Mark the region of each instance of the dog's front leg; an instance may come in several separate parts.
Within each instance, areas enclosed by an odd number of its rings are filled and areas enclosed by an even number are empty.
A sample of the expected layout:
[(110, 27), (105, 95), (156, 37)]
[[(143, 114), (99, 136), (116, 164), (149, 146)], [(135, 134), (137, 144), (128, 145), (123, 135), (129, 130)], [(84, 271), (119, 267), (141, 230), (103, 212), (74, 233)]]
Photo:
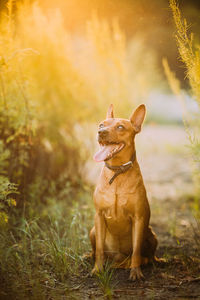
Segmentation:
[(105, 222), (104, 217), (101, 210), (100, 212), (100, 210), (96, 212), (95, 219), (95, 226), (96, 246), (95, 261), (95, 265), (92, 271), (92, 274), (102, 270), (103, 269), (104, 257), (104, 252), (105, 234)]
[(137, 218), (133, 220), (132, 221), (132, 243), (133, 251), (131, 259), (131, 268), (130, 275), (129, 279), (135, 281), (133, 280), (139, 279), (143, 279), (144, 277), (143, 275), (140, 267), (142, 262), (141, 252), (143, 239), (144, 231), (144, 219), (142, 218), (137, 219)]

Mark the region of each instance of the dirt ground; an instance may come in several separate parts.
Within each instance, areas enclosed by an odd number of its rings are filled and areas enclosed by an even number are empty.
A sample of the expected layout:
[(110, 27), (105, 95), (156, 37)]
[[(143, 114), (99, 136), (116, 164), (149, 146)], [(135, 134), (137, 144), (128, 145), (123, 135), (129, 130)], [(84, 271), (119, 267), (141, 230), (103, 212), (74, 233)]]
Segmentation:
[[(165, 259), (165, 262), (149, 265), (142, 268), (145, 278), (143, 282), (128, 282), (129, 270), (114, 270), (110, 285), (111, 295), (106, 297), (109, 299), (200, 299), (200, 257), (199, 234), (195, 230), (195, 219), (191, 211), (194, 188), (191, 177), (192, 173), (192, 159), (188, 153), (187, 144), (187, 138), (183, 128), (178, 126), (158, 126), (153, 125), (145, 127), (143, 131), (137, 138), (136, 142), (137, 156), (142, 170), (151, 208), (151, 224), (158, 237), (159, 245), (157, 252), (157, 256)], [(101, 299), (106, 298), (105, 294), (105, 290), (98, 279), (94, 277), (88, 277), (87, 271), (82, 270), (79, 278), (75, 277), (72, 281), (72, 288), (69, 299)], [(96, 180), (100, 167), (92, 162), (88, 162), (87, 168), (92, 170), (90, 175), (93, 182)]]

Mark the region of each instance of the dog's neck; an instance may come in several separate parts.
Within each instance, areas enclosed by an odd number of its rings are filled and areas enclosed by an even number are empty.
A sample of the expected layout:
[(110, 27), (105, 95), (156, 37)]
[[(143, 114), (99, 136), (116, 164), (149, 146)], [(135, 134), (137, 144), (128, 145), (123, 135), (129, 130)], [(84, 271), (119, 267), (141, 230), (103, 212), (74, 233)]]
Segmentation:
[(127, 172), (130, 168), (132, 168), (134, 163), (136, 160), (136, 152), (134, 151), (130, 159), (130, 160), (125, 163), (121, 164), (117, 166), (115, 165), (111, 165), (113, 166), (109, 165), (106, 161), (105, 164), (106, 167), (114, 172), (114, 175), (110, 178), (109, 183), (111, 185), (113, 181), (114, 181), (116, 177), (123, 173)]

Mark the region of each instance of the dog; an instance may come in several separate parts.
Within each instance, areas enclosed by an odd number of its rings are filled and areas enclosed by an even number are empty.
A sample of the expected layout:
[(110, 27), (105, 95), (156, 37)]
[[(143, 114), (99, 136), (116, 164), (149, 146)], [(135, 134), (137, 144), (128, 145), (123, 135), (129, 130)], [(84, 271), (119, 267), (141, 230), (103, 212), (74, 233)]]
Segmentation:
[(94, 226), (90, 232), (90, 238), (95, 264), (91, 274), (97, 273), (103, 270), (103, 266), (106, 259), (111, 259), (117, 267), (126, 268), (130, 268), (130, 280), (136, 280), (145, 279), (141, 270), (141, 265), (157, 260), (155, 253), (158, 244), (156, 236), (149, 225), (150, 215), (150, 209), (142, 176), (136, 157), (135, 145), (134, 140), (136, 134), (140, 132), (145, 117), (146, 111), (145, 105), (141, 104), (132, 114), (130, 119), (114, 118), (113, 105), (111, 104), (108, 110), (106, 119), (100, 123), (98, 131), (98, 141), (101, 149), (94, 155), (94, 160), (98, 162), (103, 161), (105, 162), (98, 181), (94, 194), (94, 202), (96, 211)]

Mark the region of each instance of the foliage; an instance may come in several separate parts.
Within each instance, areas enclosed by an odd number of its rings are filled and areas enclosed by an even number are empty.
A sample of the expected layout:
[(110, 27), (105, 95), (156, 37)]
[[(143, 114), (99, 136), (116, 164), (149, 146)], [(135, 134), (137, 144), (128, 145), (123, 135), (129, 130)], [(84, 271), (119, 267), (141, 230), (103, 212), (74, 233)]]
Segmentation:
[(176, 32), (176, 38), (180, 55), (182, 60), (186, 66), (186, 72), (188, 79), (189, 79), (192, 90), (197, 102), (200, 103), (200, 59), (199, 46), (197, 46), (195, 50), (194, 44), (193, 33), (189, 34), (188, 31), (189, 27), (187, 23), (186, 19), (182, 19), (181, 14), (181, 13), (176, 2), (176, 0), (170, 0), (170, 6), (172, 10), (175, 23), (177, 31)]
[(198, 106), (198, 111), (193, 117), (187, 125), (187, 129), (189, 136), (191, 147), (192, 154), (196, 165), (195, 172), (196, 192), (196, 196), (195, 207), (198, 213), (200, 210), (200, 174), (199, 170), (200, 162), (200, 135), (199, 137), (200, 127), (199, 117), (200, 115), (200, 45), (197, 45), (194, 43), (193, 34), (189, 34), (188, 31), (189, 27), (186, 20), (182, 18), (181, 13), (176, 0), (170, 0), (170, 6), (172, 10), (175, 23), (176, 27), (176, 39), (181, 60), (185, 64), (186, 68), (186, 75), (189, 80), (191, 88), (192, 94)]
[(88, 198), (87, 193), (80, 194), (85, 200), (77, 206), (75, 201), (69, 209), (68, 204), (61, 201), (57, 203), (53, 202), (45, 208), (44, 204), (40, 209), (41, 214), (36, 217), (27, 219), (22, 218), (17, 227), (13, 224), (7, 231), (6, 229), (0, 233), (0, 284), (1, 288), (0, 295), (1, 299), (39, 299), (45, 299), (52, 296), (55, 300), (64, 295), (70, 297), (70, 290), (78, 285), (70, 281), (75, 275), (78, 276), (81, 268), (88, 268), (82, 258), (83, 253), (88, 250), (88, 230), (91, 226), (90, 222), (92, 213), (93, 213), (89, 205), (86, 210), (84, 208), (87, 204)]
[(17, 194), (17, 188), (15, 184), (11, 184), (7, 178), (3, 176), (0, 176), (0, 209), (1, 207), (0, 216), (0, 226), (1, 226), (5, 225), (8, 221), (8, 215), (9, 209), (16, 205), (16, 200), (11, 196)]
[[(27, 62), (27, 69), (32, 79), (36, 80), (35, 84), (31, 90), (31, 95), (37, 95), (37, 101), (41, 104), (48, 99), (45, 114), (52, 114), (51, 118), (59, 123), (67, 118), (70, 120), (84, 120), (88, 119), (93, 120), (100, 116), (103, 117), (105, 113), (105, 107), (113, 102), (120, 112), (130, 113), (130, 109), (140, 101), (144, 101), (150, 89), (157, 81), (160, 77), (156, 68), (156, 63), (154, 54), (150, 51), (146, 52), (142, 41), (138, 39), (134, 39), (127, 43), (126, 37), (116, 19), (109, 23), (107, 21), (99, 19), (98, 15), (94, 13), (91, 19), (87, 21), (85, 33), (73, 35), (65, 28), (63, 16), (58, 10), (53, 14), (49, 12), (45, 14), (39, 6), (35, 4), (32, 6), (22, 6), (18, 12), (18, 35), (22, 37), (21, 41), (24, 48), (29, 48), (34, 49), (35, 53)], [(154, 77), (150, 75), (154, 69)]]
[[(80, 166), (84, 160), (81, 156), (79, 143), (75, 135), (73, 128), (76, 122), (75, 114), (70, 115), (70, 104), (75, 108), (78, 103), (73, 103), (73, 97), (67, 92), (62, 98), (59, 90), (60, 82), (56, 87), (56, 70), (51, 71), (52, 56), (44, 58), (48, 51), (43, 51), (44, 57), (40, 60), (36, 58), (41, 57), (42, 48), (36, 50), (31, 46), (38, 46), (33, 44), (25, 48), (26, 35), (20, 31), (23, 19), (18, 22), (13, 9), (13, 1), (9, 1), (7, 7), (7, 13), (1, 11), (0, 26), (0, 224), (1, 228), (0, 241), (0, 282), (1, 298), (30, 298), (45, 298), (46, 290), (51, 289), (47, 283), (50, 279), (50, 285), (58, 283), (58, 287), (62, 286), (62, 292), (66, 287), (64, 280), (71, 269), (75, 270), (74, 258), (76, 254), (76, 262), (79, 263), (80, 248), (74, 241), (74, 232), (79, 235), (83, 246), (87, 233), (87, 229), (80, 228), (77, 224), (72, 226), (72, 219), (78, 214), (77, 209), (70, 213), (68, 206), (72, 206), (73, 201), (83, 192), (82, 181), (80, 173)], [(51, 51), (50, 37), (46, 39), (47, 50)], [(53, 56), (57, 53), (56, 61), (59, 58), (58, 45), (55, 52), (52, 47)], [(64, 202), (63, 209), (57, 209), (58, 203)], [(31, 32), (36, 42), (38, 32)], [(68, 211), (68, 216), (66, 222), (64, 213)], [(71, 225), (70, 233), (73, 233), (70, 239), (68, 229)], [(27, 31), (31, 29), (31, 24), (27, 25)], [(55, 77), (49, 78), (55, 72)], [(62, 101), (55, 102), (61, 97)], [(57, 99), (52, 95), (57, 94)], [(65, 66), (61, 63), (61, 69)], [(65, 82), (66, 87), (70, 84)], [(43, 49), (46, 45), (42, 43)]]
[[(40, 56), (38, 52), (32, 48), (23, 48), (22, 41), (22, 36), (20, 36), (20, 21), (16, 29), (16, 20), (13, 15), (12, 1), (8, 1), (7, 12), (6, 16), (2, 11), (0, 29), (1, 33), (0, 42), (0, 55), (1, 59), (0, 74), (0, 147), (1, 157), (0, 161), (1, 169), (1, 174), (4, 178), (12, 192), (13, 187), (17, 185), (18, 187), (17, 207), (22, 208), (20, 212), (24, 212), (26, 206), (32, 201), (36, 202), (43, 201), (44, 195), (52, 192), (51, 186), (55, 184), (54, 191), (64, 182), (68, 182), (71, 185), (79, 185), (80, 180), (79, 167), (81, 160), (79, 153), (79, 146), (72, 129), (67, 131), (67, 127), (73, 126), (74, 122), (72, 115), (66, 123), (66, 109), (59, 106), (59, 111), (63, 111), (62, 115), (56, 111), (55, 106), (49, 95), (45, 95), (42, 85), (43, 83), (39, 81), (39, 74), (45, 78), (45, 74), (42, 71), (43, 64), (37, 74), (35, 72), (39, 69), (35, 57)], [(45, 97), (49, 97), (49, 101), (45, 104)], [(5, 214), (5, 207), (1, 207), (2, 210)], [(32, 74), (28, 71), (31, 67)], [(1, 190), (5, 185), (1, 184)], [(26, 36), (24, 32), (24, 42)], [(55, 91), (59, 94), (59, 90)], [(67, 158), (71, 156), (70, 160)]]
[(52, 13), (46, 12), (36, 3), (31, 4), (27, 1), (15, 3), (11, 0), (7, 4), (6, 10), (1, 11), (0, 28), (0, 133), (1, 173), (11, 184), (17, 184), (19, 193), (16, 198), (17, 206), (23, 213), (28, 212), (27, 207), (44, 200), (46, 194), (51, 194), (58, 191), (65, 182), (71, 187), (79, 186), (81, 182), (81, 168), (88, 153), (82, 137), (80, 121), (93, 120), (100, 114), (103, 118), (105, 111), (105, 107), (111, 102), (115, 103), (119, 110), (128, 112), (139, 101), (144, 100), (150, 88), (155, 83), (150, 74), (156, 63), (151, 52), (146, 53), (140, 40), (135, 40), (128, 45), (125, 36), (115, 19), (111, 25), (107, 22), (99, 19), (95, 13), (87, 24), (86, 33), (81, 35), (71, 35), (65, 27), (61, 12), (57, 10)]

